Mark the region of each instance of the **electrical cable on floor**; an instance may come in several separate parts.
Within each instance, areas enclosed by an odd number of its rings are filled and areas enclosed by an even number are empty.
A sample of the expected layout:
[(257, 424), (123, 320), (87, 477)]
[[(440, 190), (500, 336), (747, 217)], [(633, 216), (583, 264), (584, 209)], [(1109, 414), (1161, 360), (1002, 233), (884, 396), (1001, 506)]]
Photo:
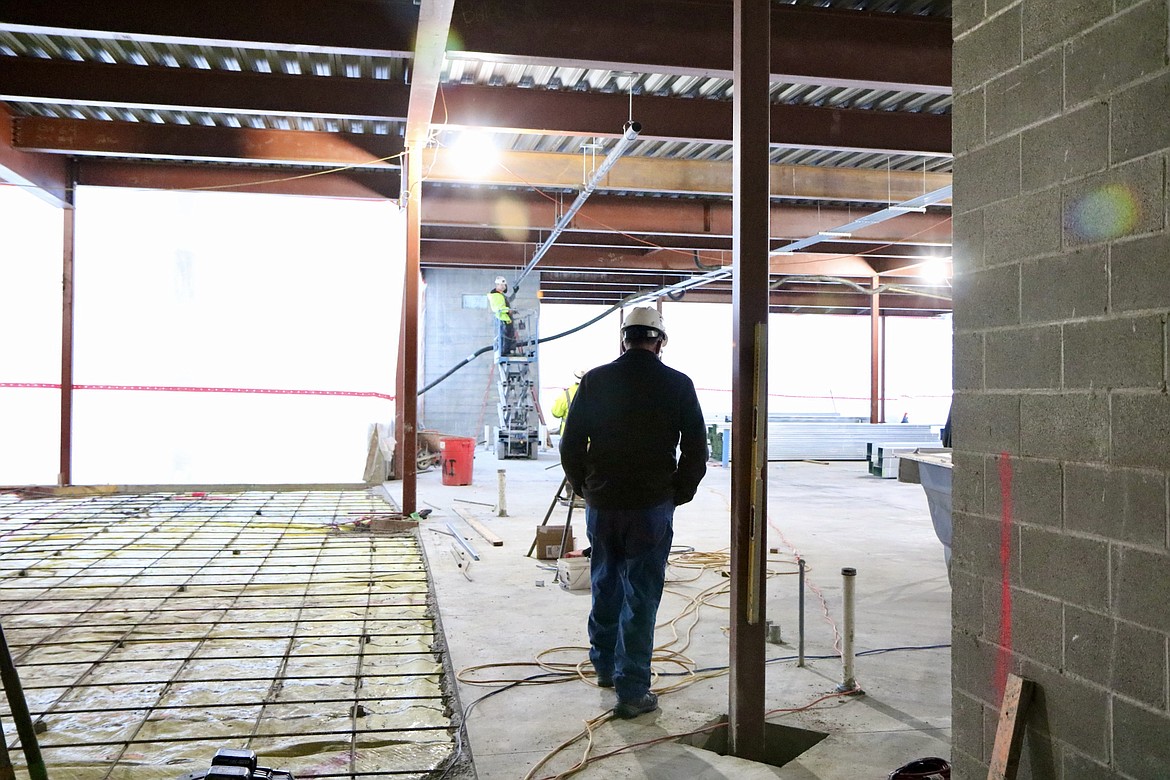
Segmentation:
[[(696, 581), (709, 571), (718, 574), (721, 580), (690, 597), (668, 587), (663, 590), (687, 600), (674, 618), (656, 624), (655, 631), (670, 627), (674, 637), (654, 648), (652, 664), (676, 666), (677, 671), (652, 669), (652, 688), (661, 695), (679, 690), (700, 681), (726, 675), (730, 669), (727, 665), (699, 668), (684, 652), (690, 644), (692, 631), (698, 623), (700, 609), (705, 606), (727, 609), (713, 600), (730, 592), (730, 579), (725, 575), (731, 562), (728, 551), (702, 552), (681, 545), (669, 555), (669, 568), (698, 570), (695, 577), (668, 580), (667, 584), (682, 584)], [(465, 711), (465, 720), (475, 705), (491, 696), (525, 684), (556, 684), (577, 680), (596, 686), (595, 677), (587, 657), (589, 648), (584, 646), (557, 646), (541, 651), (532, 661), (485, 664), (464, 668), (455, 677), (466, 685), (499, 685), (504, 686), (471, 702)], [(643, 743), (636, 743), (605, 754), (591, 756), (594, 730), (612, 719), (614, 711), (610, 710), (585, 722), (585, 728), (553, 749), (530, 770), (524, 780), (533, 780), (541, 768), (558, 755), (580, 741), (585, 740), (584, 754), (571, 768), (559, 774), (549, 776), (549, 780), (568, 777), (596, 761), (631, 750), (716, 729), (726, 724), (719, 724), (683, 734), (673, 734)], [(542, 668), (545, 673), (522, 678), (505, 677), (479, 678), (476, 673), (484, 670), (526, 667)], [(794, 552), (793, 558), (769, 558), (768, 577), (795, 574), (798, 570), (780, 570), (777, 565), (796, 566), (798, 552), (776, 527), (777, 533)], [(832, 619), (823, 593), (815, 588), (827, 621), (833, 629), (835, 655), (805, 656), (805, 660), (830, 660), (841, 657), (839, 632)], [(845, 700), (861, 688), (826, 694), (801, 707), (770, 710), (765, 716), (807, 709), (829, 699)], [(941, 649), (949, 644), (879, 648), (858, 652), (857, 656), (902, 651)], [(555, 661), (550, 656), (568, 652), (587, 656), (581, 661)], [(798, 660), (798, 656), (783, 656), (765, 660), (767, 664)], [(689, 616), (695, 619), (680, 633), (679, 624)], [(680, 678), (675, 682), (664, 684), (668, 678)]]
[[(706, 726), (687, 732), (677, 733), (629, 744), (605, 753), (585, 758), (577, 764), (558, 774), (545, 776), (539, 780), (560, 780), (568, 777), (585, 768), (588, 764), (637, 749), (714, 731), (727, 726), (725, 721)], [(804, 705), (792, 708), (776, 708), (765, 713), (765, 718), (780, 713), (792, 713), (809, 710), (821, 702), (834, 698), (841, 699), (838, 704), (849, 701), (843, 698), (849, 695), (850, 691), (836, 692), (823, 695)], [(603, 722), (599, 717), (587, 722), (587, 730), (595, 727)], [(535, 772), (531, 772), (524, 779), (529, 780), (534, 776)]]

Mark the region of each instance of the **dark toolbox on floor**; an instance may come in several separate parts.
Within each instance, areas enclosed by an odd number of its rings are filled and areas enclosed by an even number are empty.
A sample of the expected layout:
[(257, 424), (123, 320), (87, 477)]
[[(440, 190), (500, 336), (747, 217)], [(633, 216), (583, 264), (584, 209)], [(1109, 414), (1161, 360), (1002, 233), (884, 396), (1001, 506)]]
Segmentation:
[(257, 757), (255, 751), (238, 749), (220, 748), (212, 759), (210, 769), (200, 770), (181, 776), (178, 780), (295, 780), (292, 773), (284, 770), (274, 769), (257, 765)]

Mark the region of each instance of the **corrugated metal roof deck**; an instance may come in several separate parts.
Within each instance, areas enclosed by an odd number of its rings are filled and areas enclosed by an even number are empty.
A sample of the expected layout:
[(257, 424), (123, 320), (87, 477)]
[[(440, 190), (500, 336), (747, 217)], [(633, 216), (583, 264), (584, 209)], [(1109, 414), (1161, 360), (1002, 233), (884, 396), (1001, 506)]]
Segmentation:
[[(0, 55), (128, 65), (392, 81), (406, 84), (409, 76), (410, 59), (352, 54), (259, 49), (0, 31)], [(734, 84), (728, 78), (500, 63), (453, 52), (444, 63), (442, 83), (515, 88), (630, 94), (635, 118), (638, 96), (649, 95), (730, 101)], [(81, 119), (383, 135), (401, 135), (405, 123), (392, 120), (244, 112), (207, 112), (90, 105), (12, 102), (13, 109), (26, 115)], [(773, 101), (781, 104), (867, 110), (945, 114), (951, 111), (951, 95), (777, 82), (771, 91)], [(889, 154), (815, 149), (775, 145), (770, 160), (776, 164), (935, 172), (951, 172), (950, 155)], [(933, 0), (794, 0), (785, 4), (933, 16), (950, 16), (951, 3)], [(695, 160), (730, 161), (731, 144), (645, 140), (635, 143), (627, 153), (632, 156)], [(495, 133), (497, 145), (509, 151), (578, 152), (596, 139), (578, 136)]]

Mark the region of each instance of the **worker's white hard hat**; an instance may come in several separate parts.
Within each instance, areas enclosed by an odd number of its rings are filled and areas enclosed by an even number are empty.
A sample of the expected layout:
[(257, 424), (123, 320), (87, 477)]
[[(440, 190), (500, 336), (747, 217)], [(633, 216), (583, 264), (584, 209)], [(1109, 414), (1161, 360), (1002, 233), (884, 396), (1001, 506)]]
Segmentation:
[(622, 326), (623, 336), (626, 336), (627, 330), (635, 327), (639, 329), (637, 336), (647, 338), (661, 338), (664, 344), (667, 340), (667, 336), (661, 315), (656, 309), (648, 307), (639, 307), (633, 309), (628, 313)]
[(574, 372), (574, 376), (578, 379), (582, 379), (588, 369), (580, 368)]
[(495, 277), (494, 285), (498, 285), (502, 284), (506, 286), (507, 284), (507, 279), (502, 275)]

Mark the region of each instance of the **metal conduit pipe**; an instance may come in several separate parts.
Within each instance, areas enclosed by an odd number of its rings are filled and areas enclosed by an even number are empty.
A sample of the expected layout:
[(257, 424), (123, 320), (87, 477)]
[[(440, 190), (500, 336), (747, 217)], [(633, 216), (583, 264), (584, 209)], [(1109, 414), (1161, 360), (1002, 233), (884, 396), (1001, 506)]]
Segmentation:
[(513, 296), (518, 291), (521, 283), (553, 244), (608, 172), (638, 136), (642, 127), (638, 122), (630, 121), (624, 127), (622, 136), (590, 178), (575, 200), (557, 221), (551, 233), (537, 249), (533, 257), (523, 269), (515, 281), (512, 290)]
[[(823, 231), (814, 236), (797, 241), (771, 251), (770, 255), (789, 252), (832, 238), (826, 234), (847, 232), (884, 221), (911, 211), (916, 211), (950, 198), (952, 194), (952, 187), (948, 186), (894, 205), (829, 231)], [(544, 343), (580, 330), (598, 321), (615, 309), (653, 301), (666, 295), (677, 301), (685, 292), (732, 276), (732, 267), (725, 266), (658, 289), (652, 292), (634, 295), (609, 308), (599, 316), (570, 330), (554, 336), (537, 339), (535, 343)], [(587, 186), (557, 223), (556, 227), (518, 277), (513, 288), (513, 295), (519, 288), (520, 283), (541, 258), (600, 180), (640, 131), (640, 124), (631, 122), (622, 138), (595, 173)], [(424, 394), (480, 355), (493, 349), (493, 345), (489, 344), (472, 353), (441, 376), (417, 391), (419, 395)]]
[[(769, 256), (790, 253), (833, 238), (842, 234), (847, 234), (910, 212), (918, 211), (951, 198), (953, 188), (949, 185), (909, 200), (896, 204), (830, 230), (822, 231), (813, 236), (795, 241), (770, 251)], [(676, 300), (675, 295), (717, 281), (731, 277), (732, 269), (729, 265), (719, 269), (695, 276), (672, 285), (666, 286), (656, 291), (640, 295), (626, 302), (629, 305), (655, 300), (666, 294)]]

